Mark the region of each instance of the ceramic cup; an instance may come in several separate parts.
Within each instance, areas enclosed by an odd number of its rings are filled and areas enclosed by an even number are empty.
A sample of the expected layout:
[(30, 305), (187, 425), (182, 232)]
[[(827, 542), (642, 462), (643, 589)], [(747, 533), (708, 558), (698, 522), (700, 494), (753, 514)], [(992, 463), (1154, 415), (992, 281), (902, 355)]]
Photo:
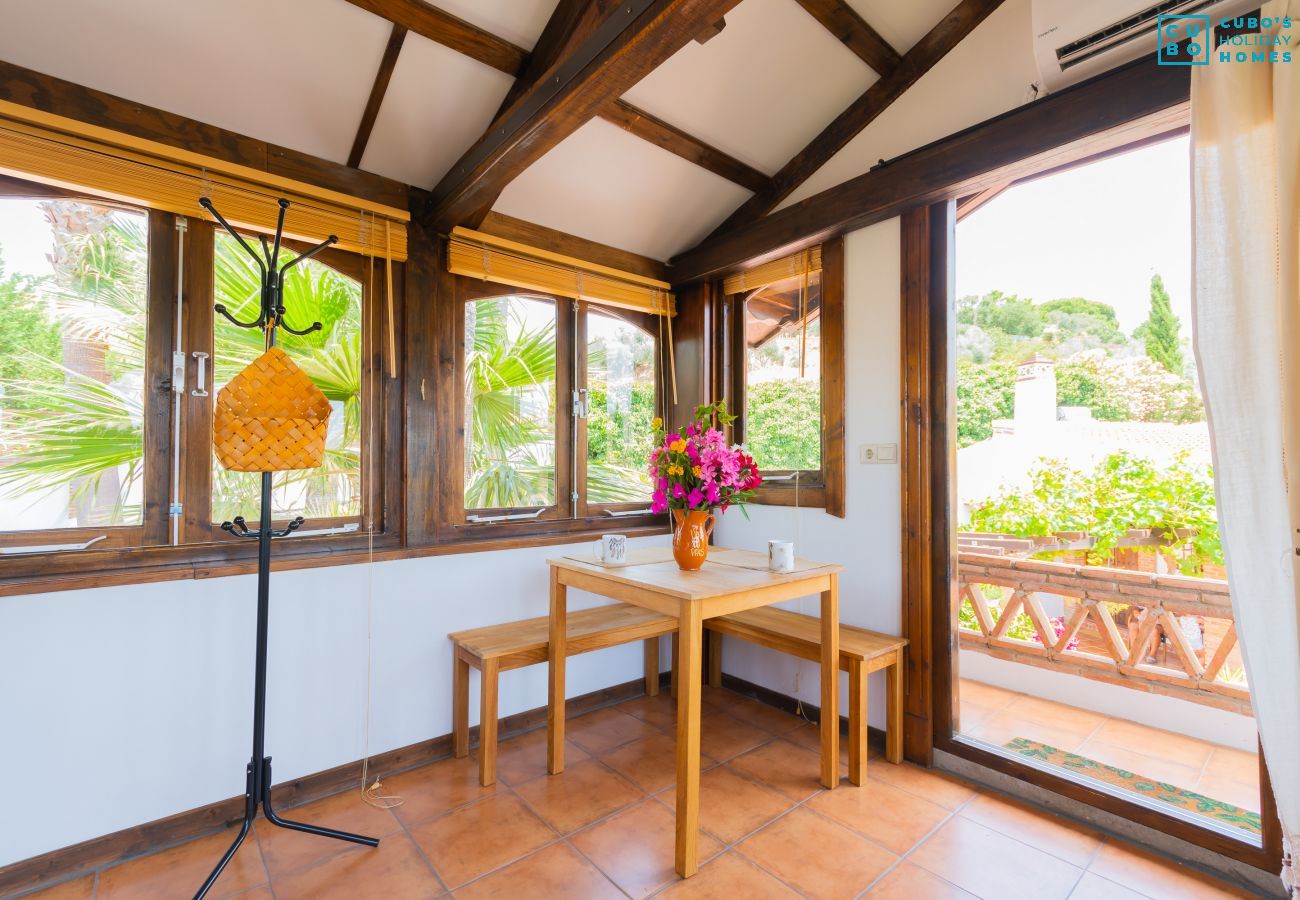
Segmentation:
[(780, 540), (769, 540), (768, 545), (768, 567), (770, 571), (781, 573), (788, 573), (793, 572), (795, 564), (794, 545), (792, 541)]
[(626, 560), (627, 546), (626, 536), (621, 534), (604, 534), (593, 545), (593, 552), (597, 561), (607, 565), (623, 564)]

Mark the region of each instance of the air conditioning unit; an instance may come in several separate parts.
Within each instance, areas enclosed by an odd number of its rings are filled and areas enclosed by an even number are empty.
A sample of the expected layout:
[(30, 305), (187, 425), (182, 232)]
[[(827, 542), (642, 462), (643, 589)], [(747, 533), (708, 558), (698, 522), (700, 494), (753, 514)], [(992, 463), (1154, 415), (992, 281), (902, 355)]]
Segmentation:
[(1207, 15), (1213, 24), (1226, 17), (1240, 15), (1259, 8), (1261, 0), (1165, 0), (1155, 3), (1143, 0), (1033, 0), (1031, 20), (1035, 55), (1040, 76), (1039, 95), (1049, 93), (1145, 55), (1150, 55), (1154, 66), (1157, 43), (1157, 20), (1161, 15)]

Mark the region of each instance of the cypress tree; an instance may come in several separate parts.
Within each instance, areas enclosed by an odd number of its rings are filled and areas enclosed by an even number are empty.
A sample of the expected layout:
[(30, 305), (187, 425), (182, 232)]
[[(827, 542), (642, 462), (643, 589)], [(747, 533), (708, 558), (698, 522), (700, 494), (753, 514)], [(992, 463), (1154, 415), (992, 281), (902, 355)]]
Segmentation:
[(1153, 274), (1150, 285), (1150, 307), (1149, 318), (1141, 329), (1147, 355), (1171, 372), (1180, 376), (1184, 374), (1184, 363), (1179, 336), (1180, 322), (1172, 310), (1170, 299), (1159, 274)]

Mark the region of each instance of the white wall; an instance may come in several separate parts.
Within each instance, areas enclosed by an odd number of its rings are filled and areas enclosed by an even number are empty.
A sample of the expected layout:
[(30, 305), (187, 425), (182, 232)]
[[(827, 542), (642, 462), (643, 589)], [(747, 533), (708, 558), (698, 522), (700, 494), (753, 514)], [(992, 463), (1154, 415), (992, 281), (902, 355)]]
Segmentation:
[[(800, 557), (839, 563), (846, 567), (840, 582), (840, 621), (896, 635), (901, 632), (901, 586), (900, 469), (898, 464), (858, 464), (858, 445), (865, 443), (899, 443), (900, 426), (900, 239), (899, 220), (893, 219), (847, 235), (845, 259), (846, 429), (846, 518), (838, 519), (816, 509), (751, 506), (748, 521), (738, 509), (721, 516), (714, 537), (719, 545), (764, 550), (769, 539), (792, 539)], [(816, 665), (727, 637), (723, 648), (724, 671), (816, 705), (819, 701), (819, 677)], [(872, 675), (868, 717), (875, 726), (884, 727), (884, 675)], [(815, 616), (820, 608), (815, 596), (784, 605)], [(847, 686), (842, 684), (841, 711), (847, 714)]]
[[(0, 598), (0, 771), (7, 773), (4, 801), (0, 803), (0, 865), (244, 793), (244, 767), (250, 757), (255, 581), (254, 575)], [(277, 783), (359, 759), (365, 751), (368, 598), (373, 598), (373, 669), (370, 752), (375, 754), (450, 732), (452, 660), (447, 632), (547, 613), (546, 558), (590, 549), (585, 544), (477, 553), (278, 573), (272, 579), (267, 748)], [(637, 678), (643, 673), (641, 646), (634, 644), (576, 657), (569, 663), (567, 689), (572, 697)], [(546, 703), (546, 667), (536, 666), (503, 674), (499, 702), (502, 717)], [(571, 591), (572, 609), (607, 602)], [(477, 677), (472, 682), (471, 722), (477, 722)], [(640, 540), (641, 545), (667, 542), (659, 537)]]

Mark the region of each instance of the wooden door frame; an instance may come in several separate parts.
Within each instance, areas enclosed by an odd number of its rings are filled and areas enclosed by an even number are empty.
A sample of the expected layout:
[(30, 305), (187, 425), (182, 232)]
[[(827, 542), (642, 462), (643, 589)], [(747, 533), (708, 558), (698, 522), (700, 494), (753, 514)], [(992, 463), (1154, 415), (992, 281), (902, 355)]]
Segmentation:
[(955, 250), (956, 198), (907, 210), (901, 217), (901, 409), (903, 625), (910, 642), (905, 673), (905, 754), (908, 760), (930, 766), (935, 749), (1267, 871), (1276, 872), (1281, 867), (1281, 831), (1263, 757), (1260, 753), (1263, 834), (1259, 847), (1155, 809), (986, 749), (954, 735), (955, 682), (958, 676), (956, 491), (955, 326)]

